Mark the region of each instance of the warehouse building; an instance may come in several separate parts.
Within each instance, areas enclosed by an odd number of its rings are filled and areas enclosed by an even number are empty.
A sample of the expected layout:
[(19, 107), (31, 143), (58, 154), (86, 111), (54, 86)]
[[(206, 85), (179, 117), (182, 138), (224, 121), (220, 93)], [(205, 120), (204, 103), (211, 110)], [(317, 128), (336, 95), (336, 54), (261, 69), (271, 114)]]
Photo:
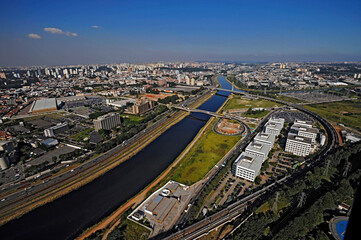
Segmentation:
[(68, 123), (59, 123), (61, 124), (57, 124), (57, 125), (44, 130), (44, 136), (47, 137), (53, 137), (58, 134), (66, 131), (69, 130)]
[(30, 108), (29, 113), (35, 114), (49, 112), (57, 111), (58, 107), (56, 98), (42, 98), (44, 99), (40, 99), (33, 102)]

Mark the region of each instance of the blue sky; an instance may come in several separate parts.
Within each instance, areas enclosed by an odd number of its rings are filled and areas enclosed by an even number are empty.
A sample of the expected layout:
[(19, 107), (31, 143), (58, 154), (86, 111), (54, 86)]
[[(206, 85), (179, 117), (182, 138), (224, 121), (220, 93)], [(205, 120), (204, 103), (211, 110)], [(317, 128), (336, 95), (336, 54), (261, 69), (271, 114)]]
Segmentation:
[(19, 65), (45, 65), (89, 63), (141, 62), (156, 61), (295, 61), (344, 61), (361, 60), (361, 1), (320, 1), (280, 1), (276, 0), (254, 1), (231, 0), (207, 1), (187, 0), (149, 1), (75, 1), (69, 1), (1, 0), (0, 8), (0, 66)]

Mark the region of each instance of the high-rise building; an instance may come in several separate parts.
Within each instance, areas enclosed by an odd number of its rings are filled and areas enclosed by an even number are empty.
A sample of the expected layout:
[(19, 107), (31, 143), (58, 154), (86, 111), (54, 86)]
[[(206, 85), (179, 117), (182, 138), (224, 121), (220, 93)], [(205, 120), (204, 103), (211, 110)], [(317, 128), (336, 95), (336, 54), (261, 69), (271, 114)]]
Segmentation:
[(155, 103), (152, 101), (147, 101), (143, 102), (140, 102), (136, 103), (132, 106), (132, 110), (133, 114), (142, 114), (155, 107)]
[(98, 117), (97, 119), (93, 121), (95, 130), (98, 131), (101, 129), (111, 130), (112, 128), (117, 126), (121, 124), (121, 119), (118, 113), (110, 113), (103, 116)]
[(287, 139), (285, 150), (287, 152), (289, 152), (299, 156), (306, 156), (310, 154), (311, 148), (311, 140), (310, 138), (292, 135), (289, 135)]

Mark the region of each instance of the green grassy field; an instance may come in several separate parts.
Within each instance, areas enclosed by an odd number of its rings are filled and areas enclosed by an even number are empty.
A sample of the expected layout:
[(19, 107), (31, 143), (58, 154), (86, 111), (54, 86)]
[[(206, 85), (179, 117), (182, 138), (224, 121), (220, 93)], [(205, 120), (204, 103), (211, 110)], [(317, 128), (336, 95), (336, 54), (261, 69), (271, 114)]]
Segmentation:
[[(256, 211), (257, 214), (262, 212), (265, 213), (270, 210), (272, 209), (274, 202), (275, 199), (273, 198), (261, 205)], [(291, 204), (290, 203), (286, 198), (282, 197), (280, 197), (277, 206), (277, 212), (275, 213), (279, 213), (279, 211), (286, 207), (287, 207)]]
[(214, 119), (196, 143), (185, 156), (178, 166), (172, 169), (172, 173), (168, 175), (170, 175), (171, 179), (185, 184), (190, 185), (202, 179), (210, 169), (212, 169), (219, 160), (237, 143), (241, 136), (226, 136), (217, 134), (213, 130), (213, 126), (218, 120)]
[(281, 104), (274, 102), (266, 100), (260, 99), (251, 100), (249, 99), (243, 99), (239, 96), (233, 96), (233, 98), (229, 100), (223, 109), (223, 110), (238, 109), (247, 108), (245, 109), (252, 108), (261, 107), (265, 108), (269, 108), (277, 106), (280, 106)]
[(88, 128), (90, 129), (87, 129), (78, 133), (75, 134), (70, 137), (70, 138), (75, 140), (79, 142), (82, 142), (84, 138), (88, 137), (89, 139), (89, 134), (93, 131), (95, 130), (92, 128)]
[(243, 113), (242, 116), (252, 118), (260, 118), (265, 116), (270, 112), (266, 110), (258, 113), (251, 114), (253, 113), (247, 114), (249, 113)]
[(126, 118), (127, 118), (133, 122), (139, 122), (143, 120), (143, 117), (137, 116), (138, 115), (124, 114), (120, 114), (121, 117)]
[(329, 103), (315, 104), (303, 106), (307, 109), (316, 113), (329, 120), (340, 123), (344, 124), (346, 126), (361, 130), (361, 100), (357, 98), (357, 100)]

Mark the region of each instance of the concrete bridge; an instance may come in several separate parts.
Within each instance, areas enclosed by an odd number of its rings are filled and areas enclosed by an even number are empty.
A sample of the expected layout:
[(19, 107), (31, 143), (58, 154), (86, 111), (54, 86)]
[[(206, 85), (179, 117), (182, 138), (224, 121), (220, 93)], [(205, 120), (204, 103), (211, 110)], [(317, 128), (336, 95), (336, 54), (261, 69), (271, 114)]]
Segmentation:
[(220, 114), (213, 112), (205, 110), (198, 109), (194, 109), (183, 107), (177, 106), (173, 106), (174, 108), (185, 111), (191, 112), (195, 112), (207, 114), (218, 118), (235, 119), (234, 117), (227, 115)]

